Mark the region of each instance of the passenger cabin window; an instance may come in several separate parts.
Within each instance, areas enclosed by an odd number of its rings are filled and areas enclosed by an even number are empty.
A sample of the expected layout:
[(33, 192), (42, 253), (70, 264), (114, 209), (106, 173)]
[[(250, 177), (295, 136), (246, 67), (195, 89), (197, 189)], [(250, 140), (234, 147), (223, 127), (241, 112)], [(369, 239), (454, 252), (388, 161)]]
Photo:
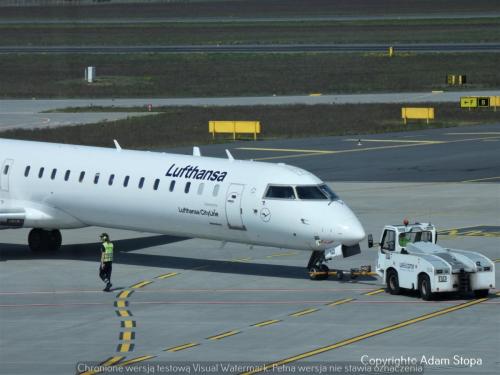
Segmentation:
[(7, 175), (9, 170), (9, 165), (5, 165), (3, 173), (5, 175)]
[(68, 181), (69, 180), (70, 174), (71, 173), (70, 170), (66, 170), (64, 178), (65, 181)]
[(123, 186), (126, 187), (128, 186), (130, 178), (131, 177), (127, 175), (127, 177), (126, 175), (123, 182)]
[(279, 199), (296, 199), (295, 195), (294, 190), (291, 186), (284, 186), (270, 185), (267, 190), (265, 196), (265, 198)]
[(109, 177), (108, 183), (110, 187), (111, 185), (112, 187), (112, 185), (114, 181), (115, 175), (113, 174), (112, 173)]
[(81, 171), (79, 178), (79, 182), (82, 183), (84, 179), (85, 175), (85, 171)]
[(29, 176), (31, 166), (30, 168), (30, 166), (26, 166), (24, 176), (27, 177)]
[(202, 195), (203, 193), (204, 187), (204, 183), (200, 183), (198, 187), (197, 195), (198, 193), (198, 195)]
[(156, 179), (153, 186), (154, 190), (158, 190), (159, 185), (160, 181), (160, 179)]
[(185, 193), (189, 193), (190, 188), (191, 184), (191, 182), (186, 182), (185, 188), (184, 192), (185, 190)]
[(96, 173), (94, 179), (94, 184), (97, 184), (99, 180), (100, 174), (101, 173)]
[(325, 200), (329, 199), (325, 193), (317, 186), (297, 186), (296, 189), (299, 199), (308, 200)]
[(142, 189), (145, 181), (145, 178), (143, 177), (141, 177), (138, 185), (139, 189)]
[(44, 173), (44, 167), (41, 167), (39, 171), (38, 176), (40, 178), (42, 178)]
[(214, 186), (213, 193), (212, 192), (213, 197), (216, 197), (218, 195), (220, 187), (221, 186), (217, 184), (217, 185)]
[(395, 232), (392, 230), (386, 230), (383, 236), (381, 244), (381, 248), (382, 250), (393, 251), (395, 250)]
[(54, 180), (56, 176), (57, 170), (58, 169), (53, 169), (51, 175), (51, 179)]
[(174, 191), (175, 185), (175, 180), (172, 180), (169, 187), (169, 191), (172, 192)]

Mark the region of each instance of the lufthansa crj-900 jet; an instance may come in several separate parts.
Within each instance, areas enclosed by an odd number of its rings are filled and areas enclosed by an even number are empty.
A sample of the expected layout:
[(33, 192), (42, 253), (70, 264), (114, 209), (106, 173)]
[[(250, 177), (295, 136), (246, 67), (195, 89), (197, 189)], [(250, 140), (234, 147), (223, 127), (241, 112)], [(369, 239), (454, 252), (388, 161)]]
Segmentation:
[(140, 151), (122, 150), (116, 142), (116, 148), (103, 148), (0, 139), (0, 228), (32, 228), (28, 237), (29, 247), (34, 251), (53, 251), (60, 248), (62, 241), (60, 230), (90, 226), (99, 226), (273, 247), (310, 251), (312, 255), (307, 266), (312, 276), (328, 271), (325, 261), (335, 256), (351, 256), (360, 252), (359, 242), (365, 238), (365, 230), (349, 207), (320, 179), (307, 171), (288, 165), (234, 159), (228, 151), (228, 158), (203, 157), (195, 146), (193, 155), (185, 155)]

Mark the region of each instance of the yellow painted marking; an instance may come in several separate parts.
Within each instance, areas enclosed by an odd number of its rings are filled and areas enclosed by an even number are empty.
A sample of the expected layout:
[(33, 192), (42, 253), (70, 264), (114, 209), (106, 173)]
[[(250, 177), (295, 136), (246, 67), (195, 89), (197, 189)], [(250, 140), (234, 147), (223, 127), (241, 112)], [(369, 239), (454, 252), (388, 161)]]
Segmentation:
[(384, 289), (376, 289), (378, 290), (371, 291), (364, 294), (364, 295), (369, 296), (375, 295), (381, 293), (385, 291)]
[(445, 143), (442, 141), (420, 140), (411, 140), (385, 139), (346, 139), (346, 141), (353, 141), (357, 142), (361, 140), (361, 142), (372, 142), (393, 143), (406, 143), (425, 144), (438, 144)]
[(500, 296), (500, 292), (498, 292), (497, 291), (496, 296)]
[(169, 348), (164, 350), (164, 351), (171, 352), (175, 352), (190, 348), (201, 345), (198, 343), (188, 343), (182, 345)]
[(121, 327), (124, 328), (132, 328), (136, 327), (136, 322), (132, 320), (125, 320), (121, 322)]
[(319, 310), (318, 308), (311, 308), (303, 310), (290, 314), (289, 315), (289, 316), (296, 317), (298, 317), (315, 312)]
[(120, 340), (127, 341), (131, 341), (135, 339), (135, 337), (134, 332), (121, 332), (120, 335)]
[(482, 181), (493, 180), (500, 179), (500, 176), (494, 176), (496, 177), (492, 177), (476, 179), (466, 180), (462, 181), (463, 183), (472, 182), (477, 182)]
[(144, 287), (147, 285), (151, 284), (153, 282), (151, 281), (144, 281), (137, 283), (131, 286), (130, 288), (137, 289)]
[[(116, 364), (125, 358), (124, 356), (113, 356), (102, 362), (98, 365), (101, 366), (106, 367), (115, 365)], [(84, 372), (78, 374), (80, 375), (92, 375), (100, 373), (100, 371), (88, 371)]]
[(117, 348), (117, 352), (128, 352), (133, 351), (134, 345), (135, 344), (127, 343), (121, 343), (123, 344), (119, 344)]
[(276, 253), (265, 257), (268, 258), (279, 257), (288, 256), (292, 256), (297, 254), (297, 252), (288, 252), (284, 253)]
[(445, 92), (442, 90), (432, 90), (431, 93), (434, 94), (440, 94)]
[(129, 290), (125, 290), (121, 292), (120, 292), (117, 297), (117, 298), (121, 299), (125, 299), (129, 297), (133, 292), (134, 291)]
[(151, 359), (156, 357), (157, 356), (149, 355), (145, 355), (143, 356), (142, 356), (130, 359), (126, 361), (120, 363), (116, 366), (121, 366), (121, 367), (144, 361)]
[(171, 272), (166, 274), (165, 274), (155, 277), (158, 279), (165, 279), (176, 276), (177, 274), (178, 276), (178, 272)]
[(325, 153), (331, 153), (336, 151), (330, 150), (318, 150), (296, 149), (290, 149), (272, 148), (268, 148), (246, 147), (240, 147), (239, 150), (260, 151), (284, 152), (308, 153), (316, 153), (320, 154)]
[(241, 332), (242, 331), (234, 330), (226, 332), (213, 336), (206, 338), (209, 340), (217, 340), (225, 338), (231, 336), (235, 335)]
[(347, 299), (343, 299), (326, 304), (328, 306), (335, 306), (343, 304), (350, 302), (354, 300), (354, 298), (345, 298)]
[(282, 321), (280, 320), (267, 320), (269, 321), (264, 321), (253, 325), (251, 326), (258, 327), (262, 327), (266, 326), (280, 322)]
[(115, 307), (122, 308), (124, 308), (128, 306), (128, 302), (124, 300), (120, 300), (115, 302)]
[(252, 260), (251, 258), (235, 258), (237, 259), (232, 259), (231, 262), (248, 262)]
[(496, 259), (495, 258), (494, 263), (499, 263), (500, 261), (500, 259)]
[(131, 312), (127, 310), (118, 310), (116, 311), (118, 316), (121, 317), (128, 317), (132, 316)]
[(488, 298), (482, 298), (443, 309), (395, 324), (357, 336), (326, 346), (297, 355), (271, 363), (248, 372), (241, 373), (241, 375), (249, 375), (263, 372), (269, 369), (276, 368), (283, 365), (326, 352), (345, 346), (349, 345), (374, 336), (383, 334), (392, 331), (426, 320), (478, 304), (488, 300)]
[[(434, 143), (408, 143), (375, 147), (354, 148), (352, 149), (332, 151), (322, 150), (301, 150), (305, 153), (300, 154), (300, 150), (286, 149), (263, 149), (253, 148), (255, 151), (264, 151), (268, 150), (270, 151), (277, 150), (293, 152), (297, 152), (299, 154), (268, 157), (255, 158), (252, 160), (265, 160), (282, 159), (315, 156), (326, 154), (336, 154), (360, 152), (383, 150), (399, 148), (434, 145)], [(435, 141), (444, 144), (464, 142), (477, 141), (488, 139), (496, 139), (500, 137), (496, 136), (491, 137), (484, 137), (463, 139), (448, 141)], [(251, 150), (252, 148), (242, 148), (245, 149)]]
[(320, 93), (311, 93), (309, 96), (315, 97), (323, 95)]

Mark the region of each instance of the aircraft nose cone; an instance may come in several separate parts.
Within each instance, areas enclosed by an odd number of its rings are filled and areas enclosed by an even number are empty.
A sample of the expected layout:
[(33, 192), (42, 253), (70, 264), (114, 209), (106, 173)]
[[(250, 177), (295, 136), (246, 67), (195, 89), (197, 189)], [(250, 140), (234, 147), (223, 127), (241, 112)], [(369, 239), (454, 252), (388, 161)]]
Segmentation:
[(352, 246), (357, 244), (365, 239), (366, 235), (365, 231), (363, 227), (357, 218), (351, 210), (346, 207), (344, 212), (343, 219), (337, 226), (337, 231), (341, 236), (341, 244), (348, 246)]

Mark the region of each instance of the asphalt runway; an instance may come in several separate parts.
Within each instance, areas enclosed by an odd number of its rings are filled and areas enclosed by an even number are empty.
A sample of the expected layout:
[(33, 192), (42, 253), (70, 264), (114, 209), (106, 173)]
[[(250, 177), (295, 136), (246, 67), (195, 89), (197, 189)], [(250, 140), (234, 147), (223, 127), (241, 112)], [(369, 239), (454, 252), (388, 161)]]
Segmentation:
[(344, 53), (349, 52), (386, 52), (390, 45), (394, 47), (397, 52), (418, 52), (422, 53), (445, 52), (500, 52), (500, 43), (420, 43), (416, 44), (400, 43), (395, 44), (254, 44), (214, 45), (179, 45), (125, 46), (0, 46), (0, 53), (41, 53), (46, 54), (59, 53), (281, 53), (332, 52)]
[[(81, 373), (89, 363), (150, 366), (163, 365), (194, 366), (200, 363), (221, 366), (229, 362), (256, 365), (281, 363), (338, 366), (363, 366), (363, 361), (403, 357), (421, 364), (424, 359), (435, 361), (424, 366), (424, 374), (497, 374), (500, 370), (498, 336), (500, 326), (498, 290), (482, 301), (450, 294), (425, 303), (412, 293), (396, 296), (387, 295), (376, 277), (313, 282), (308, 279), (305, 266), (310, 255), (306, 252), (248, 246), (117, 230), (109, 230), (117, 250), (113, 273), (114, 293), (104, 293), (97, 277), (99, 246), (96, 239), (102, 228), (63, 231), (63, 248), (58, 254), (34, 255), (26, 247), (27, 230), (5, 230), (0, 232), (0, 357), (2, 374), (73, 374), (79, 362)], [(500, 125), (492, 125), (384, 135), (385, 142), (362, 140), (362, 144), (341, 137), (265, 142), (266, 150), (242, 150), (241, 147), (264, 146), (264, 142), (240, 142), (201, 148), (205, 154), (220, 154), (226, 147), (239, 157), (250, 156), (256, 159), (281, 156), (268, 161), (296, 164), (307, 163), (312, 171), (329, 180), (335, 190), (358, 215), (366, 230), (377, 239), (384, 224), (401, 222), (404, 217), (417, 221), (431, 221), (442, 231), (439, 242), (445, 246), (478, 251), (500, 262), (500, 210), (499, 157)], [(481, 182), (441, 182), (437, 172), (455, 166), (453, 181), (467, 181), (477, 176), (458, 166), (468, 158), (480, 169), (485, 161), (495, 158)], [(331, 268), (343, 269), (375, 264), (377, 251), (362, 244), (362, 255), (330, 263)], [(301, 153), (275, 150), (284, 146), (310, 150), (347, 151), (342, 153), (296, 157)], [(396, 173), (390, 178), (382, 178), (394, 168), (423, 165), (409, 183), (405, 173)], [(335, 170), (342, 170), (346, 179), (371, 182), (348, 182), (336, 177), (327, 178)], [(367, 144), (378, 149), (355, 151)], [(500, 282), (498, 269), (495, 283)], [(350, 158), (338, 159), (348, 153)], [(396, 158), (390, 166), (384, 164)], [(373, 140), (382, 136), (369, 136)]]

